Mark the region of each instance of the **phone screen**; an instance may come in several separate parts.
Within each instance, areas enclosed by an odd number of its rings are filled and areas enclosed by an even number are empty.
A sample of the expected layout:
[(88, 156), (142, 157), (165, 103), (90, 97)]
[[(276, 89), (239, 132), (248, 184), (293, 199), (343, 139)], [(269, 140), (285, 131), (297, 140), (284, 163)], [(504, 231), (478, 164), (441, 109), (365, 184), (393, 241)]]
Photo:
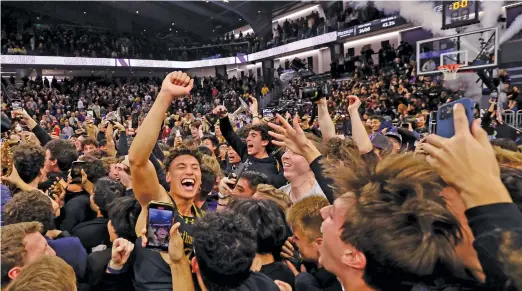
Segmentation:
[(181, 137), (181, 134), (180, 130), (176, 130), (176, 137)]
[(172, 225), (173, 217), (173, 213), (174, 209), (172, 205), (168, 204), (150, 202), (148, 209), (147, 234), (148, 243), (147, 241), (147, 248), (155, 249), (164, 251), (168, 251), (170, 237), (169, 233)]
[(14, 110), (18, 110), (22, 108), (21, 102), (19, 101), (13, 101), (12, 104), (12, 109)]
[(72, 163), (71, 172), (71, 183), (74, 184), (81, 184), (82, 180), (82, 178), (81, 171), (85, 162), (81, 161), (76, 161)]

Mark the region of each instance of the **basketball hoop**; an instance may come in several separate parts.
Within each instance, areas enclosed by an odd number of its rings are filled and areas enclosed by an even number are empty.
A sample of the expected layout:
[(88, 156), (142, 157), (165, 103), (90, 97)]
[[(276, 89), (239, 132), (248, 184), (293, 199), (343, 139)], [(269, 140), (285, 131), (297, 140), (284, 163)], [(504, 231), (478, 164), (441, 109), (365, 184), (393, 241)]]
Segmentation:
[(450, 65), (446, 65), (440, 66), (439, 65), (438, 70), (443, 73), (444, 77), (444, 80), (453, 80), (457, 79), (457, 74), (458, 70), (463, 66), (459, 64), (448, 64)]

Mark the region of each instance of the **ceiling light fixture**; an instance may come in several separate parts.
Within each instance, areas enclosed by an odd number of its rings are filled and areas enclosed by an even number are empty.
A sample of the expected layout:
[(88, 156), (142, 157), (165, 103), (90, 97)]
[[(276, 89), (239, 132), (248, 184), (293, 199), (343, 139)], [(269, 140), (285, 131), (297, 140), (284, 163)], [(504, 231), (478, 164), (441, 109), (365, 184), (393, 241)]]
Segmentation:
[(145, 32), (146, 32), (145, 28), (144, 31)]
[(88, 13), (84, 11), (83, 13), (85, 14)]
[(136, 14), (139, 14), (139, 11), (137, 9)]
[(172, 31), (172, 28), (169, 28), (169, 31)]
[(239, 22), (240, 21), (243, 19), (239, 18)]
[(261, 13), (261, 11), (258, 11), (258, 13)]
[(178, 33), (178, 31), (175, 32)]
[(172, 25), (173, 26), (176, 24), (173, 22)]

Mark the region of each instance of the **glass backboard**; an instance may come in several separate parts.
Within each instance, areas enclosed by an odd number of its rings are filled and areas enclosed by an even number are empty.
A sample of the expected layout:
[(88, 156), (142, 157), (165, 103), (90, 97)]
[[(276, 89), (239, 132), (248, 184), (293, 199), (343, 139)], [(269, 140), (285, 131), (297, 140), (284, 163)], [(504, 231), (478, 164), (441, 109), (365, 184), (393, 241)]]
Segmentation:
[(440, 73), (437, 68), (442, 65), (456, 64), (460, 64), (464, 70), (473, 70), (497, 67), (498, 45), (498, 27), (494, 27), (448, 36), (439, 37), (420, 41), (417, 42), (416, 51), (417, 75), (427, 75)]

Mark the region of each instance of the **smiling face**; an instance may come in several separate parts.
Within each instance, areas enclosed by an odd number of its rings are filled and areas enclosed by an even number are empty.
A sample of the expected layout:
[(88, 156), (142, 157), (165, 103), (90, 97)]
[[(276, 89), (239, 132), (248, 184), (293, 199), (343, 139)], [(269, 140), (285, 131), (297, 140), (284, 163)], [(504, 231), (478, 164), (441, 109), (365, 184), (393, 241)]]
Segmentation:
[(380, 120), (375, 118), (371, 120), (371, 127), (373, 132), (378, 132), (379, 128), (381, 124)]
[(284, 173), (285, 178), (291, 182), (293, 179), (301, 177), (311, 170), (307, 161), (303, 156), (296, 154), (289, 149), (288, 148), (284, 154), (283, 154), (282, 158)]
[(247, 146), (247, 151), (249, 155), (254, 156), (260, 156), (266, 153), (266, 147), (268, 144), (268, 140), (262, 140), (262, 136), (260, 131), (251, 130), (248, 135), (246, 140)]
[(167, 228), (161, 227), (159, 227), (156, 232), (156, 236), (157, 234), (158, 238), (163, 239), (167, 237), (168, 233), (168, 232)]
[(170, 184), (171, 192), (175, 195), (179, 196), (184, 199), (194, 199), (201, 185), (201, 172), (200, 165), (197, 159), (190, 155), (182, 155), (175, 158), (172, 162), (169, 169), (167, 180)]

